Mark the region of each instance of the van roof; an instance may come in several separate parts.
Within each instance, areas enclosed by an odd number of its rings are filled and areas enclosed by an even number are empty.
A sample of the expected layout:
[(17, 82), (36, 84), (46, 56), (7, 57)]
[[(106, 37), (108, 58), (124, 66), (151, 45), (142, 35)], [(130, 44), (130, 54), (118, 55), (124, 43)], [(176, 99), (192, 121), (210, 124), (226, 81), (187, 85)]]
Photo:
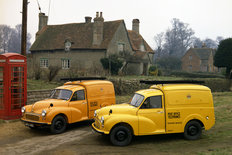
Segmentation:
[(161, 91), (157, 89), (142, 89), (144, 90), (140, 90), (136, 92), (134, 92), (140, 94), (146, 97), (152, 96), (155, 95), (162, 95), (163, 94), (162, 91)]
[(80, 90), (84, 89), (84, 87), (80, 85), (62, 85), (64, 86), (60, 86), (55, 89), (63, 89), (70, 90), (74, 92), (78, 90)]
[(192, 84), (165, 84), (161, 85), (153, 85), (149, 88), (154, 89), (152, 88), (158, 89), (156, 88), (163, 90), (163, 91), (174, 90), (200, 90), (209, 91), (211, 90), (207, 87), (202, 85)]
[(104, 84), (112, 84), (112, 82), (104, 80), (85, 80), (87, 81), (84, 80), (82, 81), (71, 81), (73, 82), (69, 81), (71, 82), (67, 82), (63, 85), (80, 85), (87, 86), (91, 85)]

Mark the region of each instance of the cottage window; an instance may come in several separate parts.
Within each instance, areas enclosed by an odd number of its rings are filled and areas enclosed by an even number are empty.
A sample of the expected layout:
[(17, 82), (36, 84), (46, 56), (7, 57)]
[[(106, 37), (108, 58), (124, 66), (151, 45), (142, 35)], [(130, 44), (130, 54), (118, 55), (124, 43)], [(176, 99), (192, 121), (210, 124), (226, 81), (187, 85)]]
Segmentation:
[(66, 52), (70, 51), (70, 50), (72, 43), (68, 40), (66, 40), (65, 43), (65, 50)]
[(120, 52), (124, 52), (125, 48), (124, 50), (124, 44), (122, 43), (118, 43), (118, 51)]
[(189, 65), (188, 68), (191, 72), (192, 70), (192, 65)]
[(70, 67), (70, 59), (64, 59), (60, 60), (62, 61), (62, 69), (69, 69)]
[(189, 60), (192, 60), (192, 55), (190, 55), (189, 58)]
[(143, 53), (145, 50), (145, 48), (143, 44), (140, 45), (140, 49)]
[(46, 58), (41, 58), (40, 61), (40, 67), (43, 68), (48, 68), (48, 59)]

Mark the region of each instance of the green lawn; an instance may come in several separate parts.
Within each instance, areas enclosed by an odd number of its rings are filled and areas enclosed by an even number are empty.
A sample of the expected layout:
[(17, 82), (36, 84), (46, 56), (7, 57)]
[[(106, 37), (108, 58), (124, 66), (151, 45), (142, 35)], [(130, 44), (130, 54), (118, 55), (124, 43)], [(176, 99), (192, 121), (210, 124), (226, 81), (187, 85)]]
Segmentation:
[[(147, 143), (147, 148), (155, 146), (159, 150), (160, 154), (177, 154), (181, 152), (182, 154), (213, 155), (227, 155), (232, 154), (232, 96), (232, 92), (217, 92), (213, 93), (215, 112), (216, 122), (214, 127), (208, 131), (204, 131), (201, 139), (194, 141), (188, 141), (181, 138), (172, 137), (168, 136), (167, 137), (163, 136), (160, 140), (158, 136), (149, 136), (146, 138), (140, 138), (137, 141), (138, 144), (143, 143)], [(61, 83), (49, 83), (44, 81), (38, 80), (28, 80), (28, 90), (43, 89), (51, 89), (56, 87), (62, 85)], [(128, 102), (131, 96), (127, 95), (128, 96), (116, 96), (116, 102), (117, 104), (121, 103)], [(130, 76), (126, 76), (125, 79), (147, 79), (151, 78), (151, 77), (146, 77), (142, 76), (140, 77)], [(174, 80), (179, 79), (174, 77), (152, 77), (157, 79), (166, 80)], [(0, 124), (5, 121), (0, 120)], [(112, 77), (115, 78), (120, 78), (118, 77)], [(136, 145), (136, 140), (135, 143)]]
[(59, 86), (63, 84), (62, 83), (52, 82), (48, 82), (41, 80), (37, 80), (27, 79), (27, 89), (30, 90), (34, 90), (49, 89), (54, 89), (54, 88)]

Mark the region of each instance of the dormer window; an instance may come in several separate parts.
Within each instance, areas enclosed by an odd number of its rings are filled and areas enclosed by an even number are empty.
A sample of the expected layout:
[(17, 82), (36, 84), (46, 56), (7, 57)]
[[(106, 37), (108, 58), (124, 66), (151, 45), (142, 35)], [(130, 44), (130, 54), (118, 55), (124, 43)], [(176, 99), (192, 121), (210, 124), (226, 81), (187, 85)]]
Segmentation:
[(190, 55), (189, 58), (189, 60), (192, 60), (192, 55)]
[(66, 52), (70, 51), (70, 50), (72, 43), (67, 39), (66, 39), (64, 44), (65, 46), (65, 50)]
[(122, 43), (118, 43), (118, 51), (120, 52), (124, 52), (125, 48), (124, 50), (124, 44)]
[(145, 48), (143, 44), (141, 44), (140, 47), (140, 51), (144, 52), (145, 50)]

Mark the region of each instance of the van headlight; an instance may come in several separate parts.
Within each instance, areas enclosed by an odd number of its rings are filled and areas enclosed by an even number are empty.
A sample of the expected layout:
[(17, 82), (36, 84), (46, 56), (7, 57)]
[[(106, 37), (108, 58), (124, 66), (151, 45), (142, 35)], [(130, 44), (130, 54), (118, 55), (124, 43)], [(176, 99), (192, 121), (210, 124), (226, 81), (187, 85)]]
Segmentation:
[(94, 112), (94, 117), (98, 116), (97, 115), (96, 109)]
[(104, 117), (102, 116), (100, 121), (102, 125), (103, 127), (104, 125)]
[(41, 112), (42, 117), (45, 117), (46, 115), (46, 110), (42, 110), (42, 114)]
[(22, 113), (25, 113), (26, 110), (25, 107), (22, 107), (21, 110)]

